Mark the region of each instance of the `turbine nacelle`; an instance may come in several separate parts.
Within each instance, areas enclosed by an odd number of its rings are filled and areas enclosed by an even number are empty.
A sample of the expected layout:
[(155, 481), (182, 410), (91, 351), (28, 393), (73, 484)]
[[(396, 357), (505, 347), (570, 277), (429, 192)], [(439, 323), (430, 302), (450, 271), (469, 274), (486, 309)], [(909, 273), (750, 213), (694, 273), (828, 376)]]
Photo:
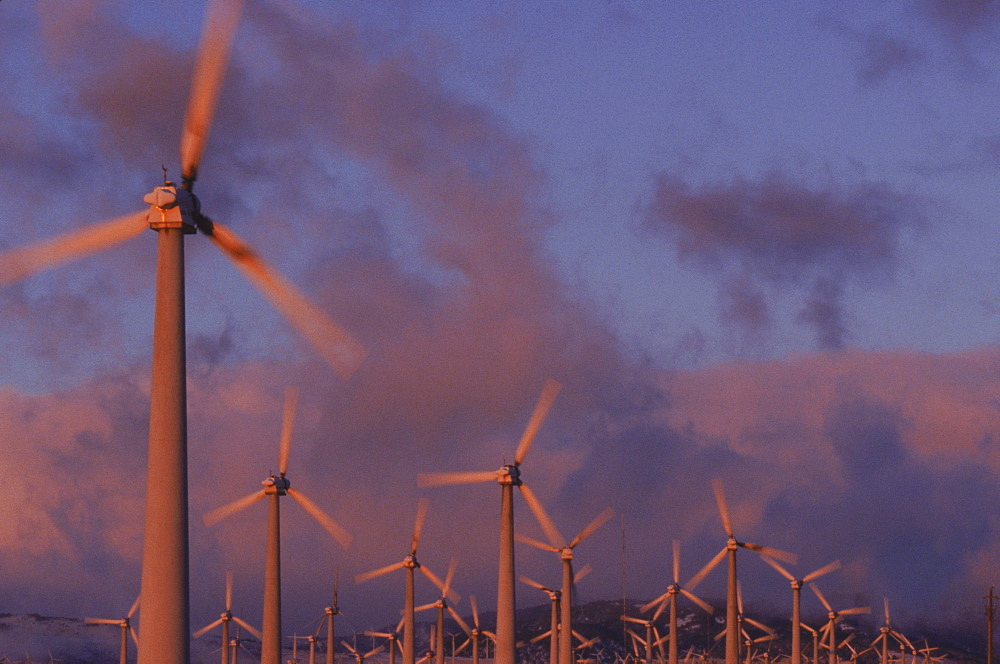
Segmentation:
[(286, 495), (287, 491), (290, 487), (290, 480), (282, 476), (271, 476), (262, 481), (265, 494), (271, 495), (275, 494), (281, 496)]
[(496, 471), (498, 483), (502, 485), (521, 486), (520, 472), (518, 466), (514, 464), (506, 464)]
[(192, 234), (196, 232), (196, 220), (200, 213), (200, 204), (197, 198), (188, 190), (179, 188), (168, 182), (163, 186), (154, 188), (152, 192), (144, 196), (144, 202), (151, 206), (147, 218), (150, 227), (155, 230), (165, 228), (182, 228), (185, 234)]
[(402, 563), (403, 567), (411, 569), (420, 568), (420, 565), (417, 561), (415, 554), (411, 553), (404, 558)]
[(562, 560), (573, 560), (573, 548), (568, 546), (561, 548), (559, 552)]

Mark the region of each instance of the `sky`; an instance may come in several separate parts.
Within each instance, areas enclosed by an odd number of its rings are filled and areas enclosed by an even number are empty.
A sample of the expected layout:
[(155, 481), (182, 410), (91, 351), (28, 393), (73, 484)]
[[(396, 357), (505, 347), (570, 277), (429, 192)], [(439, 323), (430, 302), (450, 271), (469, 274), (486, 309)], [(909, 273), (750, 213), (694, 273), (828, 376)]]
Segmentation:
[[(405, 556), (419, 497), (431, 501), (418, 559), (440, 575), (456, 557), (455, 590), (487, 607), (495, 601), (498, 489), (487, 485), (417, 489), (418, 472), (493, 470), (509, 461), (547, 377), (564, 385), (521, 470), (567, 539), (610, 505), (617, 516), (578, 547), (575, 560), (596, 570), (578, 585), (580, 600), (659, 596), (669, 583), (671, 540), (680, 539), (682, 580), (691, 576), (726, 543), (710, 480), (723, 480), (737, 537), (798, 553), (800, 576), (839, 558), (844, 568), (818, 581), (836, 608), (890, 601), (897, 627), (980, 630), (982, 599), (1000, 568), (1000, 260), (1000, 177), (1000, 3), (966, 0), (863, 2), (302, 2), (248, 0), (195, 189), (206, 214), (234, 229), (367, 348), (369, 357), (350, 381), (341, 380), (202, 235), (186, 241), (192, 630), (215, 619), (221, 609), (225, 570), (235, 571), (235, 612), (259, 621), (266, 520), (262, 504), (207, 528), (199, 515), (253, 491), (275, 469), (285, 387), (301, 390), (288, 478), (355, 537), (344, 551), (292, 501), (283, 502), (285, 630), (302, 633), (330, 601), (338, 568), (340, 609), (357, 629), (396, 623), (404, 580), (395, 574), (357, 586), (352, 577)], [(0, 289), (0, 434), (7, 464), (7, 507), (0, 516), (0, 611), (117, 618), (134, 602), (140, 579), (155, 246), (150, 234)], [(204, 2), (10, 1), (0, 4), (0, 252), (143, 208), (142, 195), (178, 173), (178, 145)], [(787, 611), (788, 583), (751, 554), (740, 554), (744, 596), (760, 610)], [(551, 554), (517, 545), (518, 570), (545, 584), (558, 583), (560, 567)], [(542, 538), (524, 502), (517, 499), (517, 531)], [(703, 598), (724, 597), (721, 569), (697, 587)], [(548, 601), (523, 585), (520, 607)], [(432, 586), (418, 582), (418, 604), (437, 599)], [(823, 614), (815, 597), (803, 596), (806, 617)]]

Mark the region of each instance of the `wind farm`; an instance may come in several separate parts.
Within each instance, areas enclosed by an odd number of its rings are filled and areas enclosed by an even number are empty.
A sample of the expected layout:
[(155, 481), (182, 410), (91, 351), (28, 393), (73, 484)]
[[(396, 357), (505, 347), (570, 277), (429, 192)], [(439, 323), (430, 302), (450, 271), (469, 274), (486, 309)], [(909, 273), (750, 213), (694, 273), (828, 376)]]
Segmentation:
[(993, 4), (908, 1), (873, 7), (638, 6), (615, 2), (508, 12), (485, 6), (214, 0), (179, 0), (173, 5), (71, 0), (64, 3), (0, 3), (0, 227), (0, 436), (10, 472), (0, 551), (0, 662), (284, 662), (586, 664), (628, 662), (743, 664), (992, 662), (993, 587), (1000, 564), (1000, 416), (995, 181), (997, 64), (988, 47), (1000, 26)]

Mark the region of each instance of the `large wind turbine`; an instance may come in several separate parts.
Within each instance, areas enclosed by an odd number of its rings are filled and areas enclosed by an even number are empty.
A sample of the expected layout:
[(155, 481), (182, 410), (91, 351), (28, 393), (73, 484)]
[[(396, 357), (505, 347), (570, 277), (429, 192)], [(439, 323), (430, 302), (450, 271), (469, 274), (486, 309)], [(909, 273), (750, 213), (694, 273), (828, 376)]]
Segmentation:
[(655, 606), (660, 605), (652, 619), (655, 621), (669, 601), (669, 637), (668, 656), (669, 664), (678, 664), (677, 594), (682, 594), (698, 605), (709, 614), (714, 614), (714, 608), (688, 590), (682, 587), (679, 582), (680, 574), (680, 541), (675, 539), (673, 543), (673, 582), (664, 594), (643, 606), (640, 610), (646, 612)]
[(738, 664), (739, 655), (738, 596), (736, 552), (741, 547), (769, 555), (774, 558), (793, 563), (797, 560), (797, 555), (756, 544), (738, 541), (734, 536), (721, 480), (717, 478), (712, 480), (712, 484), (724, 529), (728, 539), (725, 547), (687, 584), (689, 589), (693, 589), (723, 558), (728, 558), (727, 595), (726, 640), (725, 664)]
[(406, 617), (402, 617), (394, 630), (390, 632), (363, 631), (366, 636), (372, 637), (385, 638), (388, 642), (387, 646), (389, 657), (389, 664), (396, 664), (396, 650), (398, 649), (402, 654), (402, 647), (399, 641), (399, 633), (403, 626)]
[[(414, 594), (414, 569), (418, 569), (437, 587), (444, 592), (444, 582), (424, 565), (418, 562), (416, 555), (421, 533), (428, 509), (428, 503), (426, 499), (419, 499), (413, 533), (410, 552), (402, 561), (355, 576), (355, 582), (360, 583), (392, 572), (398, 569), (406, 569), (406, 580), (404, 604), (403, 664), (415, 664), (415, 617)], [(453, 598), (457, 601), (457, 595), (454, 591), (450, 591)]]
[(823, 628), (828, 631), (827, 635), (830, 653), (830, 664), (837, 664), (838, 659), (837, 652), (837, 645), (835, 631), (835, 625), (843, 615), (868, 614), (872, 610), (867, 606), (850, 608), (838, 611), (835, 611), (827, 600), (820, 591), (815, 583), (810, 583), (809, 586), (828, 612), (828, 620), (827, 625)]
[(118, 619), (86, 618), (84, 623), (91, 624), (105, 624), (118, 626), (120, 629), (120, 645), (119, 664), (127, 664), (127, 659), (128, 639), (130, 636), (138, 648), (139, 641), (136, 633), (130, 622), (139, 608), (140, 604), (141, 594), (135, 601), (124, 618)]
[(547, 520), (535, 495), (521, 479), (520, 467), (538, 431), (561, 388), (561, 384), (549, 377), (544, 386), (541, 395), (515, 451), (513, 464), (506, 464), (495, 471), (436, 473), (427, 473), (418, 475), (418, 486), (425, 487), (495, 481), (501, 485), (501, 508), (499, 534), (499, 557), (495, 664), (516, 664), (515, 617), (515, 584), (513, 498), (513, 487), (518, 486), (528, 505), (545, 530)]
[(828, 573), (841, 568), (840, 560), (836, 560), (814, 571), (800, 579), (798, 579), (771, 557), (765, 554), (762, 559), (790, 581), (793, 594), (793, 602), (791, 622), (791, 664), (801, 664), (801, 632), (800, 591), (803, 584), (808, 583)]
[(149, 432), (141, 586), (144, 621), (157, 627), (146, 631), (137, 652), (140, 664), (187, 664), (190, 658), (190, 633), (185, 330), (184, 236), (200, 231), (209, 237), (345, 380), (351, 376), (366, 356), (363, 348), (266, 263), (232, 231), (204, 215), (193, 189), (242, 9), (242, 0), (212, 0), (209, 4), (200, 43), (180, 145), (182, 186), (167, 182), (143, 197), (150, 210), (132, 213), (24, 247), (0, 253), (0, 287), (61, 264), (103, 251), (141, 234), (147, 227), (157, 232), (157, 252)]
[(261, 664), (280, 664), (281, 649), (280, 514), (279, 497), (289, 495), (298, 503), (336, 540), (346, 549), (352, 538), (343, 528), (300, 491), (292, 489), (290, 481), (286, 476), (292, 436), (297, 398), (297, 389), (287, 388), (279, 450), (278, 475), (273, 475), (262, 481), (263, 489), (213, 510), (204, 516), (205, 526), (211, 526), (225, 518), (265, 498), (269, 498), (265, 569), (264, 610), (262, 625)]
[(225, 600), (225, 611), (221, 614), (219, 619), (200, 629), (193, 634), (193, 638), (197, 639), (218, 626), (222, 627), (221, 643), (224, 645), (221, 649), (221, 664), (229, 664), (229, 652), (226, 646), (229, 642), (229, 622), (235, 622), (258, 638), (262, 640), (262, 633), (240, 618), (232, 614), (233, 578), (233, 571), (226, 571)]
[(542, 526), (551, 544), (546, 544), (537, 540), (518, 534), (518, 540), (541, 549), (557, 553), (562, 561), (562, 581), (560, 605), (561, 615), (561, 629), (559, 637), (559, 664), (573, 664), (572, 627), (572, 601), (574, 578), (572, 563), (574, 549), (615, 514), (611, 507), (604, 510), (568, 544), (539, 503), (538, 510)]

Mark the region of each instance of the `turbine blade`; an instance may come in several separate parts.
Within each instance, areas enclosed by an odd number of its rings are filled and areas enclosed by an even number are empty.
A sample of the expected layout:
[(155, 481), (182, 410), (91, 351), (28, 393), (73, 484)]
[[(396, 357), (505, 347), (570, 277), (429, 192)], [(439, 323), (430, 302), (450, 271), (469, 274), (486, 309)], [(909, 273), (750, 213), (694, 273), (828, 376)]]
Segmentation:
[(211, 527), (220, 521), (266, 497), (265, 491), (263, 489), (254, 493), (238, 499), (232, 502), (215, 509), (203, 515), (203, 521), (206, 527)]
[(417, 512), (415, 520), (413, 534), (411, 542), (411, 554), (415, 554), (417, 550), (421, 534), (429, 507), (428, 499), (422, 498), (418, 500)]
[(222, 617), (214, 622), (202, 628), (195, 632), (192, 636), (195, 639), (199, 638), (213, 629), (218, 626), (222, 624), (223, 620)]
[(648, 621), (633, 617), (624, 615), (619, 618), (623, 621), (631, 622), (643, 625), (646, 625)]
[(692, 590), (720, 563), (727, 553), (727, 548), (724, 548), (712, 559), (693, 577), (685, 584), (688, 589)]
[(712, 480), (712, 485), (725, 532), (730, 538), (734, 537), (729, 514), (725, 498), (724, 491), (721, 479), (717, 478)]
[(774, 634), (775, 630), (764, 624), (748, 617), (744, 616), (742, 620), (746, 622), (769, 634)]
[(672, 563), (673, 581), (675, 585), (680, 583), (679, 575), (680, 573), (680, 544), (679, 540), (675, 539), (672, 541), (673, 553)]
[(424, 473), (418, 474), (418, 487), (423, 488), (454, 485), (476, 483), (494, 481), (498, 480), (496, 471), (469, 471), (467, 472), (446, 472)]
[(766, 554), (762, 554), (761, 557), (765, 562), (771, 566), (787, 579), (794, 582), (796, 580), (794, 576), (776, 561)]
[(474, 626), (478, 629), (480, 624), (479, 622), (478, 609), (475, 595), (470, 595), (470, 601), (472, 612), (473, 618), (473, 622)]
[(871, 614), (871, 608), (866, 606), (864, 607), (855, 607), (843, 610), (837, 612), (839, 616), (849, 615), (866, 614)]
[(560, 547), (564, 545), (566, 541), (544, 509), (534, 492), (523, 482), (519, 487), (521, 493), (552, 546), (555, 547)]
[(551, 629), (545, 632), (534, 637), (529, 640), (530, 643), (536, 643), (542, 640), (547, 637), (551, 634)]
[(521, 543), (527, 544), (542, 550), (553, 552), (561, 552), (560, 548), (550, 545), (530, 537), (522, 535), (519, 533), (515, 533), (515, 540)]
[(130, 625), (128, 629), (132, 640), (134, 644), (138, 647), (139, 645), (138, 636), (134, 628)]
[(615, 513), (611, 507), (607, 508), (599, 515), (582, 531), (577, 536), (569, 545), (571, 549), (575, 547), (594, 532), (601, 526), (613, 517)]
[(437, 588), (443, 592), (444, 588), (444, 584), (442, 580), (428, 568), (422, 564), (419, 568), (422, 572)]
[(231, 612), (233, 591), (233, 573), (231, 570), (226, 572), (225, 601), (225, 608), (227, 612)]
[(739, 545), (745, 548), (756, 551), (761, 554), (765, 554), (777, 559), (782, 560), (791, 564), (795, 564), (798, 558), (796, 554), (791, 553), (757, 544), (748, 542), (740, 542)]
[(344, 646), (350, 651), (356, 655), (360, 653), (356, 650), (347, 642), (343, 640), (342, 639), (341, 644)]
[[(573, 583), (575, 584), (584, 578), (592, 572), (593, 570), (592, 564), (588, 563), (574, 574), (573, 579)], [(575, 590), (574, 593), (575, 596)]]
[(444, 582), (443, 591), (443, 595), (447, 595), (451, 589), (451, 585), (453, 580), (457, 565), (457, 558), (451, 558)]
[(437, 607), (437, 602), (432, 602), (426, 604), (414, 607), (414, 612), (420, 612), (432, 609)]
[(389, 573), (405, 567), (405, 563), (401, 561), (371, 571), (359, 574), (355, 576), (355, 583), (359, 584), (369, 580)]
[(888, 598), (884, 596), (884, 606), (885, 622), (887, 626), (890, 624), (890, 614)]
[(95, 224), (21, 247), (0, 252), (0, 287), (4, 287), (45, 270), (107, 249), (137, 236), (149, 228), (146, 211), (133, 213)]
[(466, 634), (471, 636), (471, 629), (468, 625), (454, 609), (451, 605), (446, 607), (448, 612), (458, 625)]
[(245, 276), (346, 382), (352, 376), (364, 360), (367, 354), (362, 345), (311, 302), (289, 281), (270, 267), (260, 256), (229, 229), (214, 221), (210, 237)]
[(669, 595), (669, 591), (663, 594), (655, 599), (640, 607), (640, 612), (645, 613), (655, 606), (656, 606), (662, 603), (667, 599)]
[(140, 606), (141, 595), (137, 596), (133, 604), (126, 615), (129, 619), (133, 617)]
[(835, 560), (827, 565), (814, 571), (803, 578), (803, 582), (809, 582), (828, 573), (835, 571), (841, 568), (841, 563), (839, 560)]
[(206, 139), (210, 129), (233, 41), (238, 26), (243, 5), (242, 0), (218, 1), (209, 2), (195, 66), (180, 148), (183, 179), (195, 181)]
[(524, 575), (519, 576), (519, 580), (524, 583), (539, 590), (546, 592), (552, 592), (550, 589)]
[(286, 474), (288, 466), (298, 395), (298, 388), (291, 386), (286, 387), (280, 442), (279, 445), (279, 471), (282, 477)]
[(832, 607), (826, 599), (818, 588), (815, 583), (810, 583), (809, 586), (820, 601), (827, 610), (827, 611), (832, 613), (833, 611)]
[(286, 493), (290, 496), (297, 502), (345, 549), (350, 545), (352, 537), (349, 533), (300, 491), (288, 488)]
[(657, 620), (663, 612), (668, 606), (668, 601), (664, 600), (657, 608), (652, 617), (652, 620)]
[(94, 618), (85, 618), (84, 622), (87, 624), (104, 624), (120, 626), (122, 621), (121, 620)]
[(714, 608), (706, 602), (689, 591), (680, 587), (679, 592), (681, 593), (708, 613), (710, 614), (714, 614)]
[(562, 387), (560, 383), (552, 378), (548, 378), (544, 386), (539, 399), (516, 449), (514, 460), (514, 465), (519, 466), (528, 452), (539, 429)]

